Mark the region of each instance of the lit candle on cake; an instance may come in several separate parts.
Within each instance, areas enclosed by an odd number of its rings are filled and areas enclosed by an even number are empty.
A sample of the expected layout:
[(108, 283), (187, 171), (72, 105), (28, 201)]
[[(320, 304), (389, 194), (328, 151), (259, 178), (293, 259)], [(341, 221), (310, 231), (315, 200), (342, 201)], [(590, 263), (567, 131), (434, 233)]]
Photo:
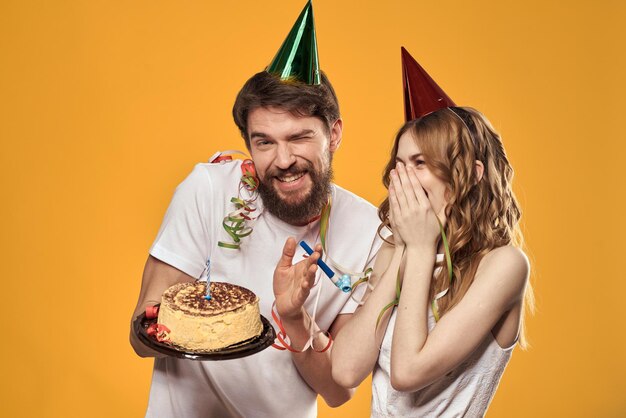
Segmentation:
[(211, 300), (210, 287), (210, 260), (211, 259), (207, 260), (206, 269), (206, 290), (205, 299), (210, 300)]

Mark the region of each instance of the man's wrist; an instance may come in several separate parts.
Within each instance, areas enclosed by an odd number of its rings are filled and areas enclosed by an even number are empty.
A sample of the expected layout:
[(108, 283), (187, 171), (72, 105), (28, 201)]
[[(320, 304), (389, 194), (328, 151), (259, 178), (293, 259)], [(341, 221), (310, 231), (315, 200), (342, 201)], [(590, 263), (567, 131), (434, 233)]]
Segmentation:
[(310, 338), (310, 318), (303, 307), (295, 314), (285, 317), (281, 317), (281, 322), (293, 348), (298, 351), (302, 351)]
[(283, 323), (288, 325), (297, 326), (300, 324), (304, 324), (304, 320), (306, 315), (306, 313), (303, 306), (301, 308), (292, 314), (284, 315), (280, 315), (280, 318)]

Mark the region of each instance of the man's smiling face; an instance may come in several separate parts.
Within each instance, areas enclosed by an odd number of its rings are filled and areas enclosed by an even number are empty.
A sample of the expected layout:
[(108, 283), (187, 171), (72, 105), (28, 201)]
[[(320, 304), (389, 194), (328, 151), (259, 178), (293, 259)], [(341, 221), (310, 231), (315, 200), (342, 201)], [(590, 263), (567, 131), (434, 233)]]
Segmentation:
[(250, 150), (260, 181), (259, 191), (265, 207), (276, 216), (290, 224), (303, 224), (319, 214), (328, 197), (332, 175), (331, 161), (332, 155), (339, 146), (342, 128), (341, 120), (337, 120), (329, 130), (318, 117), (298, 116), (286, 110), (274, 107), (259, 107), (250, 112), (248, 118), (248, 133), (250, 141)]

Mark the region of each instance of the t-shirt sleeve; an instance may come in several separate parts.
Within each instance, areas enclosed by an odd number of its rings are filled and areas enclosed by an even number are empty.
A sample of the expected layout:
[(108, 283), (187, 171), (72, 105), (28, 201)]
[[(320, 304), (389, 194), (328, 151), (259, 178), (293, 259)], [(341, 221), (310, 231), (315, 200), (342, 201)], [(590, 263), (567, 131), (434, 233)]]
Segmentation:
[(211, 245), (209, 232), (212, 221), (208, 207), (211, 201), (212, 191), (212, 183), (207, 171), (202, 165), (197, 165), (192, 172), (176, 189), (164, 218), (158, 234), (150, 250), (152, 256), (174, 267), (195, 278), (199, 278), (204, 270), (206, 262), (210, 254)]
[[(362, 299), (368, 286), (366, 282), (359, 285), (346, 302), (339, 313), (340, 314), (350, 314), (354, 313), (359, 305), (359, 303)], [(383, 241), (377, 232), (372, 242), (372, 246), (367, 258), (367, 260), (364, 271), (371, 267), (373, 268), (376, 255), (382, 245)], [(386, 239), (391, 235), (387, 228), (381, 228), (380, 234)]]

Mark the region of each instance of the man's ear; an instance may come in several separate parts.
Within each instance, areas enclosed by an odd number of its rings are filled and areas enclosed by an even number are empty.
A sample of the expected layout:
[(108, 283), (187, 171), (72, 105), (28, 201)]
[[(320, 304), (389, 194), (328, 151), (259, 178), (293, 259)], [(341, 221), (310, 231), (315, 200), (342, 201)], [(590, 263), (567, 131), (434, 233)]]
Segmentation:
[(339, 147), (342, 139), (343, 123), (341, 118), (338, 118), (331, 127), (330, 134), (330, 143), (329, 148), (331, 153), (334, 153)]
[(484, 166), (482, 162), (478, 160), (477, 159), (475, 163), (476, 183), (480, 182), (483, 176), (484, 172)]

